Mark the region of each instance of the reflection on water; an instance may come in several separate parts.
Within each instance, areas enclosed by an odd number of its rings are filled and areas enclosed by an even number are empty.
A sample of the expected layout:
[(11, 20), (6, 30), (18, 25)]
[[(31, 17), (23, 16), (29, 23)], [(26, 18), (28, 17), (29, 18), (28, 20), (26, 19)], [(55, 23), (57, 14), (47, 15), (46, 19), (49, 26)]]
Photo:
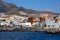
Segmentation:
[(0, 40), (59, 40), (60, 38), (60, 34), (46, 34), (43, 32), (0, 32)]

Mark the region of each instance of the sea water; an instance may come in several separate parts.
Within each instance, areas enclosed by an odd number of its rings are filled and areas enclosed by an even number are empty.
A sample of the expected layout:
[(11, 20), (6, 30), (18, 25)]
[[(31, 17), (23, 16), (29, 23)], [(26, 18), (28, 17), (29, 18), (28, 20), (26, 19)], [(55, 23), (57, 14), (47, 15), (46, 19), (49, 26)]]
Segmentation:
[(43, 32), (0, 32), (0, 40), (60, 40), (60, 34), (47, 34)]

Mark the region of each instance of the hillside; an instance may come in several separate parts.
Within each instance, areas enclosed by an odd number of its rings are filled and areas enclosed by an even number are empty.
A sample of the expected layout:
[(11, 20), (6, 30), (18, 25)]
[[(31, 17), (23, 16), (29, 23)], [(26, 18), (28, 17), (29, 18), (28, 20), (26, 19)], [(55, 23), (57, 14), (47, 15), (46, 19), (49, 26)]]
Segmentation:
[[(46, 14), (52, 14), (59, 15), (60, 13), (55, 13), (47, 11), (36, 11), (31, 9), (27, 9), (22, 7), (17, 7), (15, 4), (11, 3), (7, 3), (0, 0), (0, 13), (5, 13), (10, 15), (14, 14), (21, 15), (20, 13), (22, 12), (26, 14), (25, 16), (27, 16), (31, 14), (32, 15), (36, 15), (48, 13)], [(23, 13), (22, 15), (24, 15)]]

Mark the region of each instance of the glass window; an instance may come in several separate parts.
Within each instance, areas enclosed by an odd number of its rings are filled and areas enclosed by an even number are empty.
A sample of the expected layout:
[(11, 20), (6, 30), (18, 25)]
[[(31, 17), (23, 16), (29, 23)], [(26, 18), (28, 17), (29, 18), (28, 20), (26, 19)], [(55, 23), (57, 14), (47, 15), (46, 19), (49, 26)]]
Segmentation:
[(54, 25), (51, 26), (54, 27)]
[(45, 23), (44, 27), (48, 26), (46, 25)]
[(50, 27), (50, 25), (47, 26)]

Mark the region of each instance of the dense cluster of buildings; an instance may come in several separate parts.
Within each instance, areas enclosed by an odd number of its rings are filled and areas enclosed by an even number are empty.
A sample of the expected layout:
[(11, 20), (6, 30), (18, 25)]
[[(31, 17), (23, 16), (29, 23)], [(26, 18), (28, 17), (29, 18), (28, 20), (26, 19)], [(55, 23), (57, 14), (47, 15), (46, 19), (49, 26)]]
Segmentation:
[(6, 15), (2, 13), (1, 15), (0, 13), (0, 26), (5, 26), (14, 27), (18, 27), (16, 26), (21, 27), (19, 26), (26, 27), (33, 27), (37, 25), (40, 27), (47, 29), (50, 28), (60, 28), (60, 16), (58, 15), (46, 14), (48, 13), (44, 14), (40, 14), (40, 17), (28, 17), (16, 15)]
[(29, 17), (24, 17), (16, 15), (9, 15), (11, 16), (7, 15), (1, 15), (0, 20), (0, 25), (3, 26), (1, 25), (11, 26), (9, 27), (14, 26), (25, 25), (30, 25), (28, 26), (32, 25), (28, 22), (24, 22), (28, 20), (26, 19)]

